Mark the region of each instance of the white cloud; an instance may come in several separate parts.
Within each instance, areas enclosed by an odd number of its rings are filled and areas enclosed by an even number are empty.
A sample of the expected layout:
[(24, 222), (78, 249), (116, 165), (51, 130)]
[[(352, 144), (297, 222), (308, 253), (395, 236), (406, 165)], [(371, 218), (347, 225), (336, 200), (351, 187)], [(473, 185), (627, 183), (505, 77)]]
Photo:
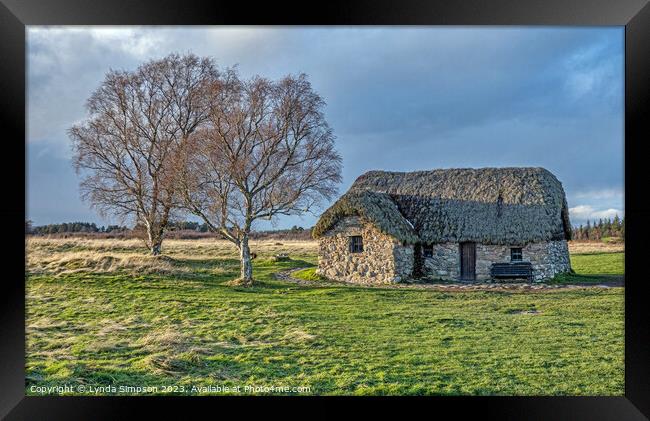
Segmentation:
[[(51, 145), (50, 152), (65, 158), (70, 154), (69, 141), (66, 132), (71, 125), (83, 119), (86, 114), (84, 106), (86, 100), (97, 87), (109, 69), (133, 69), (146, 60), (161, 57), (173, 52), (183, 53), (193, 51), (200, 55), (216, 56), (219, 66), (230, 66), (236, 64), (242, 56), (253, 60), (262, 55), (259, 47), (278, 43), (278, 29), (270, 29), (247, 27), (151, 27), (116, 26), (30, 26), (27, 31), (28, 65), (28, 142)], [(268, 63), (273, 62), (266, 56)]]
[(570, 218), (573, 224), (580, 223), (587, 220), (596, 220), (600, 219), (613, 218), (616, 214), (620, 217), (624, 216), (623, 210), (611, 208), (599, 210), (590, 205), (579, 205), (569, 209)]
[[(159, 45), (164, 41), (165, 32), (159, 31), (145, 30), (135, 27), (128, 27), (112, 26), (102, 27), (94, 26), (90, 27), (78, 26), (72, 27), (68, 26), (60, 27), (41, 26), (43, 27), (30, 27), (28, 32), (29, 36), (29, 41), (54, 46), (59, 43), (68, 46), (76, 40), (87, 37), (92, 45), (104, 47), (114, 51), (120, 51), (138, 57), (146, 56), (154, 52)], [(57, 49), (60, 55), (62, 49)], [(67, 53), (74, 53), (74, 51), (67, 51)]]
[(571, 223), (575, 225), (585, 224), (587, 220), (594, 221), (594, 220), (612, 218), (616, 215), (620, 217), (624, 217), (624, 190), (621, 188), (603, 188), (599, 189), (594, 189), (579, 191), (568, 195), (569, 203), (579, 203), (579, 205), (569, 208)]
[(575, 193), (574, 197), (578, 199), (605, 200), (608, 200), (612, 199), (623, 200), (624, 194), (623, 189), (613, 189), (600, 189), (596, 190), (582, 191)]

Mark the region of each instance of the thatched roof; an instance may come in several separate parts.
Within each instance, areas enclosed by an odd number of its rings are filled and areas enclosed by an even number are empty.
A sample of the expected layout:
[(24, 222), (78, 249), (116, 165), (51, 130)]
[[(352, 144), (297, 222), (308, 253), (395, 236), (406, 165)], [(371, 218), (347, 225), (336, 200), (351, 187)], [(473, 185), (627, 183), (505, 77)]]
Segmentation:
[(400, 212), (394, 200), (387, 194), (365, 190), (357, 191), (351, 189), (323, 214), (315, 227), (313, 232), (314, 236), (318, 236), (331, 227), (340, 219), (345, 216), (359, 216), (375, 225), (380, 231), (406, 242), (416, 243), (419, 238), (413, 227)]
[(421, 241), (427, 243), (472, 241), (494, 244), (523, 244), (537, 241), (569, 239), (571, 234), (566, 198), (561, 184), (553, 174), (542, 168), (482, 168), (478, 169), (444, 169), (406, 173), (400, 172), (370, 171), (359, 177), (348, 191), (334, 205), (324, 212), (313, 231), (315, 238), (320, 237), (342, 217), (348, 215), (359, 215), (382, 231), (406, 243)]

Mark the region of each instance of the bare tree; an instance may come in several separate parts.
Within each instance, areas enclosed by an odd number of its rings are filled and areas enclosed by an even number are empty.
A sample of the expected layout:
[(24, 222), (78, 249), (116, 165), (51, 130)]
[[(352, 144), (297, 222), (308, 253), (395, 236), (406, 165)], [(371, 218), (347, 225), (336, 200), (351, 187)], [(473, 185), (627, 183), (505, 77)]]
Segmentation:
[(189, 211), (203, 219), (210, 229), (233, 243), (239, 250), (241, 261), (241, 284), (250, 285), (253, 281), (249, 236), (254, 223), (261, 219), (270, 220), (279, 215), (292, 215), (310, 211), (324, 199), (330, 199), (336, 192), (336, 184), (341, 181), (341, 158), (334, 148), (334, 136), (323, 115), (324, 101), (312, 88), (305, 75), (295, 77), (289, 76), (276, 82), (258, 77), (243, 81), (234, 70), (228, 70), (213, 87), (216, 96), (208, 123), (190, 137), (179, 160), (182, 175), (179, 179), (185, 206)]
[(159, 254), (167, 225), (178, 206), (175, 177), (175, 158), (191, 134), (208, 119), (214, 83), (219, 74), (212, 60), (190, 54), (183, 56), (173, 54), (161, 59), (148, 62), (133, 71), (110, 71), (101, 85), (86, 102), (89, 116), (86, 120), (70, 129), (69, 134), (73, 142), (74, 165), (78, 173), (82, 173), (81, 189), (82, 197), (90, 202), (103, 215), (112, 214), (122, 219), (131, 218), (146, 229), (145, 243), (154, 255)]

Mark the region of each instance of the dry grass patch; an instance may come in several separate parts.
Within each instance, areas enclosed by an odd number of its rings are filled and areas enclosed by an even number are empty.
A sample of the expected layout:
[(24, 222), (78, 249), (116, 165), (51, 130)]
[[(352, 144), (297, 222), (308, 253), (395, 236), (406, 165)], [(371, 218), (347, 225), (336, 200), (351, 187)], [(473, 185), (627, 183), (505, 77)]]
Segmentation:
[(211, 351), (209, 348), (196, 345), (192, 337), (181, 332), (176, 328), (170, 326), (164, 329), (155, 330), (141, 338), (138, 342), (149, 354), (141, 360), (140, 365), (144, 368), (158, 374), (165, 374), (172, 375), (186, 373), (197, 367), (205, 364), (205, 356), (210, 355)]
[(125, 272), (135, 274), (186, 274), (191, 273), (189, 269), (175, 264), (172, 258), (164, 256), (151, 256), (139, 254), (105, 254), (95, 251), (77, 251), (79, 252), (39, 253), (28, 253), (27, 264), (28, 271), (34, 274), (45, 274), (64, 275), (81, 272), (105, 273), (118, 272)]
[(37, 237), (30, 236), (26, 238), (26, 243), (27, 249), (31, 251), (60, 252), (84, 250), (92, 250), (100, 252), (109, 252), (124, 251), (128, 252), (141, 251), (147, 251), (142, 241), (135, 239), (99, 239), (77, 238), (59, 238)]
[(46, 317), (42, 317), (27, 325), (27, 331), (38, 330), (43, 330), (58, 329), (67, 327), (69, 325), (64, 321), (56, 321), (50, 318)]
[(241, 278), (237, 278), (232, 280), (225, 283), (227, 286), (248, 288), (253, 286), (254, 285), (253, 281), (248, 280)]
[(117, 352), (121, 349), (130, 347), (128, 340), (112, 337), (107, 338), (102, 338), (84, 345), (83, 351), (89, 353), (102, 353)]
[[(146, 275), (153, 274), (222, 277), (236, 269), (233, 265), (239, 258), (237, 250), (229, 241), (210, 239), (186, 240), (164, 240), (161, 256), (151, 256), (140, 240), (131, 239), (93, 239), (28, 237), (26, 241), (27, 251), (27, 271), (33, 275), (42, 274), (60, 276), (83, 272), (90, 273), (104, 273), (120, 272), (138, 275)], [(251, 249), (257, 256), (253, 264), (268, 263), (273, 256), (286, 254), (293, 259), (313, 259), (319, 245), (314, 241), (282, 241), (262, 240), (251, 242)]]
[(141, 365), (145, 368), (156, 374), (177, 374), (187, 370), (187, 365), (182, 361), (175, 357), (162, 354), (155, 355), (149, 355), (142, 360)]
[(176, 328), (170, 326), (164, 329), (154, 330), (141, 338), (138, 343), (151, 352), (174, 350), (183, 350), (187, 348), (191, 338), (181, 332)]
[(130, 327), (127, 323), (118, 321), (111, 319), (101, 319), (98, 324), (101, 326), (97, 332), (97, 335), (102, 337), (104, 336), (117, 334), (121, 333), (128, 332)]
[[(126, 253), (141, 252), (146, 254), (147, 250), (141, 240), (133, 239), (113, 239), (59, 238), (33, 237), (29, 236), (26, 240), (27, 249), (31, 252), (60, 252), (84, 250), (115, 253), (117, 252)], [(167, 239), (163, 241), (162, 254), (190, 257), (194, 256), (203, 258), (207, 256), (218, 257), (238, 257), (237, 248), (231, 243), (225, 240), (211, 239), (195, 239), (189, 240)], [(273, 240), (250, 240), (251, 250), (259, 254), (271, 256), (275, 254), (286, 253), (290, 255), (298, 253), (303, 254), (314, 254), (318, 248), (318, 242), (313, 240), (284, 240), (280, 242)]]
[(608, 243), (602, 242), (568, 241), (569, 248), (570, 254), (582, 254), (605, 253), (609, 253), (624, 252), (624, 243)]
[(300, 329), (293, 329), (286, 333), (283, 339), (292, 342), (310, 342), (316, 339), (318, 337), (305, 331)]

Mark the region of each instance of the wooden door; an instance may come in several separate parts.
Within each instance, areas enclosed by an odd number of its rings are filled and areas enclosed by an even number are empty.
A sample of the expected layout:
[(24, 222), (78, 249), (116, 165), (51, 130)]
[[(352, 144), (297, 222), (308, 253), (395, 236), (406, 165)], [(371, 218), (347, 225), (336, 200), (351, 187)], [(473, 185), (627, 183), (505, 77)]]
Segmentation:
[(476, 264), (476, 247), (475, 243), (471, 242), (460, 243), (460, 260), (461, 272), (460, 270), (462, 280), (475, 280), (476, 278), (475, 268)]

